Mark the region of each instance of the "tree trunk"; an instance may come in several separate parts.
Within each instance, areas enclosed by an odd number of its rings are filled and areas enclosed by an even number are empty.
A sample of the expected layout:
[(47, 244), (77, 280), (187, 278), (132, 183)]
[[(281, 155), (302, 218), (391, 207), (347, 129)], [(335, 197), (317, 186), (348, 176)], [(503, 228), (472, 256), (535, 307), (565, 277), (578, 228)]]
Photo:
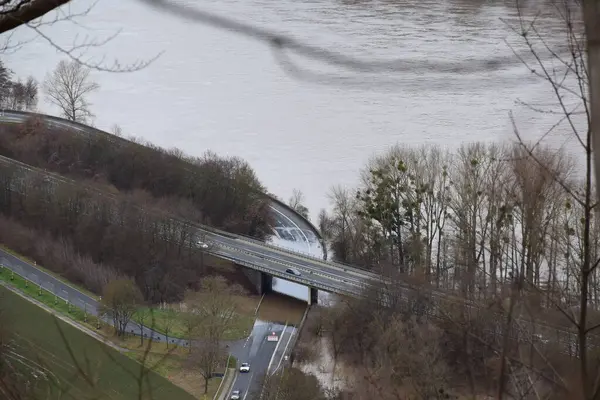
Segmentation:
[[(587, 42), (588, 70), (589, 78), (589, 97), (591, 114), (590, 129), (592, 137), (592, 142), (594, 150), (594, 169), (596, 180), (600, 179), (600, 78), (600, 1), (596, 0), (583, 0), (583, 12), (585, 31)], [(600, 196), (600, 190), (597, 195)]]

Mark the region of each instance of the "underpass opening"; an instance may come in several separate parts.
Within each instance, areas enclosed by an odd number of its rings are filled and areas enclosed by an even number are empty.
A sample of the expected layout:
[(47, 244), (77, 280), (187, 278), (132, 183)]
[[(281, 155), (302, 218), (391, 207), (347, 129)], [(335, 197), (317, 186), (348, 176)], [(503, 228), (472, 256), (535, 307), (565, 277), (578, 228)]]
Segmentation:
[(282, 294), (301, 300), (305, 301), (310, 304), (311, 300), (311, 288), (297, 283), (286, 280), (281, 278), (273, 277), (272, 280), (272, 285), (271, 287), (273, 291)]

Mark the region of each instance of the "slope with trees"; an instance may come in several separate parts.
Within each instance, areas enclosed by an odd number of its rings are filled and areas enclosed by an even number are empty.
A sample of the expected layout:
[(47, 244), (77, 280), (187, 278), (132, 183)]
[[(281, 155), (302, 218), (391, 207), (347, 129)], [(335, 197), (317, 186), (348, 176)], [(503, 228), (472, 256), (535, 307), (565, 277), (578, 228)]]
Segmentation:
[(167, 151), (147, 143), (139, 143), (108, 135), (83, 135), (70, 131), (48, 126), (38, 119), (33, 118), (23, 125), (0, 125), (0, 154), (29, 164), (75, 178), (86, 178), (110, 185), (120, 191), (141, 190), (166, 203), (176, 202), (189, 205), (185, 207), (171, 207), (171, 211), (187, 219), (241, 234), (264, 238), (270, 233), (272, 224), (268, 206), (270, 201), (264, 194), (265, 190), (248, 164), (237, 157), (222, 158), (208, 150), (202, 157), (193, 158), (185, 156), (178, 150)]

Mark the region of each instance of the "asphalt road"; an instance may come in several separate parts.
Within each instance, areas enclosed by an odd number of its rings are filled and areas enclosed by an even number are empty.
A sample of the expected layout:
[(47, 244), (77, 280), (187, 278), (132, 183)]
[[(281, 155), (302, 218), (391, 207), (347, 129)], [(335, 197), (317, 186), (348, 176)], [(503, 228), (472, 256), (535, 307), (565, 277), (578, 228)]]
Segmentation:
[[(208, 251), (219, 257), (233, 261), (241, 265), (281, 278), (304, 285), (314, 287), (327, 292), (353, 296), (361, 296), (365, 285), (382, 280), (378, 275), (366, 270), (328, 261), (282, 249), (262, 242), (237, 235), (230, 234), (194, 224), (178, 221), (182, 227), (197, 229), (199, 236), (204, 236), (208, 242), (214, 244)], [(44, 116), (52, 124), (88, 134), (95, 134), (99, 132), (93, 128), (77, 125), (64, 120)], [(464, 300), (434, 289), (431, 293), (433, 302), (437, 304), (464, 302)], [(546, 334), (569, 333), (562, 329), (539, 323), (533, 323), (523, 320), (524, 326), (535, 325), (535, 331)], [(5, 112), (3, 117), (0, 112), (0, 119), (9, 122), (21, 122), (27, 117), (22, 114), (11, 112)], [(286, 269), (291, 267), (301, 271), (302, 275), (298, 276), (286, 273)], [(37, 173), (47, 173), (25, 165), (28, 170)], [(64, 177), (52, 175), (54, 180), (69, 181)], [(411, 290), (408, 286), (403, 289), (407, 295)], [(4, 163), (14, 162), (14, 160), (4, 158)], [(474, 309), (479, 306), (473, 303)]]
[[(61, 301), (69, 301), (75, 307), (85, 310), (92, 315), (98, 315), (99, 303), (95, 298), (65, 283), (53, 276), (1, 249), (0, 250), (0, 264), (36, 284), (58, 296)], [(250, 336), (246, 339), (224, 342), (228, 347), (229, 353), (241, 362), (251, 362), (253, 375), (260, 376), (264, 374), (275, 349), (275, 343), (266, 341), (266, 334), (270, 331), (280, 332), (284, 331), (284, 326), (278, 324), (256, 321)], [(164, 342), (168, 339), (162, 334), (144, 326), (140, 329), (140, 325), (134, 322), (130, 322), (127, 327), (127, 331), (138, 336), (142, 334), (156, 341)], [(186, 339), (169, 338), (169, 342), (181, 346), (186, 346), (190, 343)], [(250, 380), (244, 375), (246, 382), (240, 381), (239, 385), (243, 388), (249, 388), (251, 383), (257, 384), (261, 382)], [(294, 327), (288, 327), (285, 332), (295, 332)], [(108, 324), (113, 322), (109, 319), (104, 319)]]
[[(367, 271), (360, 271), (282, 249), (257, 240), (243, 237), (196, 224), (172, 216), (174, 224), (184, 231), (196, 230), (198, 238), (213, 245), (208, 251), (216, 256), (233, 261), (238, 264), (304, 285), (339, 294), (360, 295), (365, 284), (370, 280), (377, 279), (377, 275)], [(17, 191), (27, 190), (25, 177), (29, 176), (44, 177), (43, 185), (52, 193), (56, 186), (61, 184), (81, 186), (81, 184), (66, 177), (39, 169), (6, 157), (0, 156), (0, 163), (10, 167), (14, 167), (23, 178), (13, 180), (12, 190)], [(303, 272), (302, 276), (296, 276), (285, 272), (291, 266)], [(112, 198), (111, 194), (104, 193), (90, 187), (89, 190), (96, 191), (101, 195)]]
[[(376, 278), (375, 274), (339, 264), (324, 261), (318, 258), (305, 255), (286, 250), (280, 250), (274, 246), (240, 236), (235, 239), (209, 231), (205, 231), (202, 227), (195, 225), (199, 231), (203, 235), (210, 241), (220, 245), (224, 244), (237, 251), (234, 255), (237, 260), (246, 261), (246, 266), (257, 269), (256, 265), (268, 269), (271, 274), (300, 284), (313, 286), (326, 291), (341, 294), (359, 294), (366, 282)], [(310, 241), (309, 235), (305, 233), (311, 228), (308, 223), (290, 210), (276, 202), (272, 202), (272, 208), (279, 227), (296, 227)], [(84, 134), (96, 134), (100, 132), (94, 128), (75, 124), (69, 121), (49, 116), (43, 116), (53, 125)], [(29, 116), (23, 113), (8, 111), (0, 112), (0, 120), (7, 122), (21, 123)], [(297, 277), (285, 273), (286, 268), (294, 267), (304, 273), (302, 277)], [(48, 173), (24, 164), (22, 165), (35, 173)], [(70, 181), (66, 178), (53, 174), (55, 180)], [(217, 248), (213, 253), (218, 256), (222, 254), (222, 248)], [(4, 163), (15, 162), (11, 159), (5, 158)], [(256, 264), (259, 258), (263, 260)]]
[[(262, 380), (266, 372), (271, 373), (274, 371), (275, 367), (282, 364), (284, 353), (283, 349), (289, 349), (288, 345), (292, 336), (296, 331), (295, 327), (262, 322), (258, 321), (253, 330), (253, 334), (244, 345), (242, 348), (237, 350), (235, 355), (238, 360), (238, 371), (241, 363), (246, 362), (250, 363), (250, 372), (246, 373), (238, 373), (235, 380), (230, 389), (226, 398), (229, 399), (230, 395), (233, 390), (239, 390), (242, 399), (254, 399), (253, 395), (259, 392)], [(274, 332), (279, 339), (277, 342), (270, 342), (266, 338)]]
[[(274, 228), (277, 233), (284, 232), (283, 235), (290, 234), (287, 232), (293, 232), (294, 237), (286, 239), (303, 242), (307, 245), (307, 250), (311, 247), (311, 242), (318, 242), (320, 238), (318, 231), (309, 223), (289, 207), (275, 201), (271, 201), (270, 208), (275, 224)], [(52, 125), (76, 132), (80, 134), (95, 134), (101, 132), (110, 136), (110, 134), (91, 127), (76, 123), (60, 118), (41, 114), (37, 114), (48, 120)], [(32, 113), (9, 111), (11, 110), (0, 110), (0, 121), (12, 123), (23, 123)]]

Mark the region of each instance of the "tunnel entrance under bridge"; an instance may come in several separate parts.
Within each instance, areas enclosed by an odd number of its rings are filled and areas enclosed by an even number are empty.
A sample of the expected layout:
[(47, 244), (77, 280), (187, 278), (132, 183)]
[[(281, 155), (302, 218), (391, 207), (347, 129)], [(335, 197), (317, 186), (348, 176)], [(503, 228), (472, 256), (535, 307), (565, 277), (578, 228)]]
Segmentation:
[(237, 267), (241, 269), (244, 274), (248, 279), (254, 289), (256, 294), (262, 295), (270, 292), (274, 292), (295, 298), (307, 302), (309, 305), (318, 304), (318, 289), (310, 287), (281, 278), (275, 277), (263, 272), (255, 270), (236, 264)]

